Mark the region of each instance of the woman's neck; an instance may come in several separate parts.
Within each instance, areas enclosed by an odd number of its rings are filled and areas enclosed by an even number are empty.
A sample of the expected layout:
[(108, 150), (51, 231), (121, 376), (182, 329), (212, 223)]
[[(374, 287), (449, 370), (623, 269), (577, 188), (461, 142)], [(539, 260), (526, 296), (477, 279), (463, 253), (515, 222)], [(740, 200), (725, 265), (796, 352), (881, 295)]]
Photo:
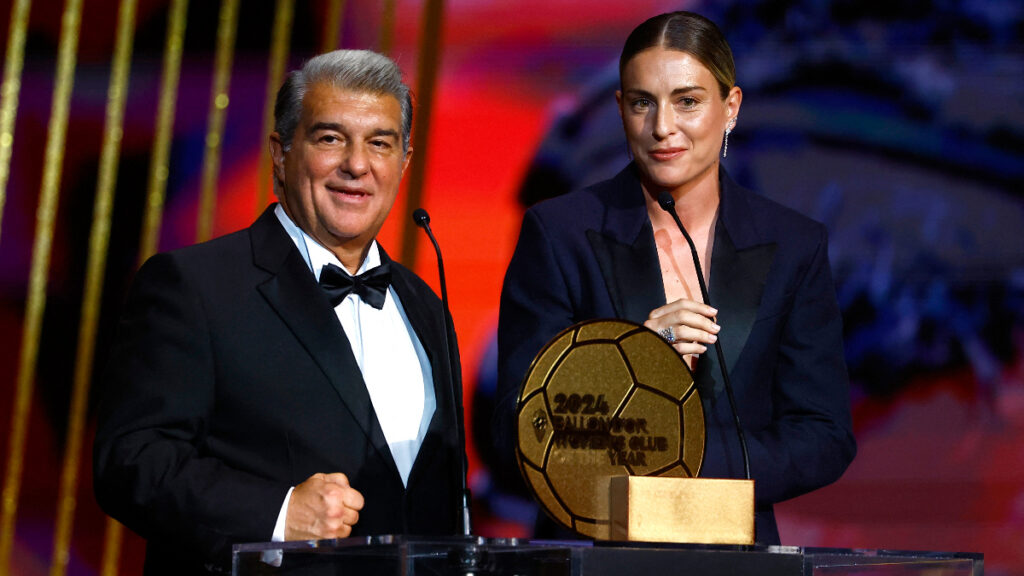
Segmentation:
[[(690, 183), (686, 186), (669, 191), (675, 203), (675, 210), (687, 231), (708, 230), (716, 217), (720, 201), (717, 173), (712, 178), (703, 178), (699, 181)], [(656, 228), (676, 228), (675, 223), (670, 214), (661, 209), (657, 197), (661, 190), (652, 190), (642, 183), (649, 216)]]

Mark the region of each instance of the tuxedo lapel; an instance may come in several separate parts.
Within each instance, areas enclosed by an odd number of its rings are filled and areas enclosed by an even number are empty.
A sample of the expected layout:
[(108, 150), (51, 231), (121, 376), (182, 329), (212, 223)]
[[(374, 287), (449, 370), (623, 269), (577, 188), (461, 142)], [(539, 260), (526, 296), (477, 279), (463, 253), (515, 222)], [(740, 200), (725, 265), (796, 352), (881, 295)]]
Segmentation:
[(309, 268), (275, 216), (271, 207), (249, 228), (255, 264), (270, 273), (270, 277), (256, 288), (284, 322), (323, 372), (353, 418), (365, 433), (373, 446), (397, 475), (398, 471), (375, 413), (359, 367), (352, 353), (351, 346), (325, 294), (316, 283)]
[[(412, 273), (403, 267), (392, 264), (392, 285), (400, 301), (410, 324), (424, 349), (431, 364), (431, 371), (436, 407), (423, 442), (418, 452), (408, 479), (408, 485), (412, 486), (419, 478), (418, 470), (422, 468), (422, 463), (431, 461), (444, 448), (443, 442), (454, 428), (454, 409), (451, 405), (452, 393), (450, 389), (451, 383), (448, 376), (451, 372), (445, 359), (445, 344), (443, 338), (443, 324), (440, 307), (435, 310), (425, 304), (425, 296), (409, 280), (407, 275)], [(381, 247), (380, 252), (382, 262), (392, 261)], [(452, 340), (447, 343), (448, 350), (453, 349), (457, 344)]]
[(615, 312), (617, 317), (643, 324), (652, 310), (665, 304), (664, 286), (660, 274), (660, 265), (654, 240), (653, 229), (647, 214), (642, 189), (631, 164), (597, 193), (602, 196), (607, 210), (601, 231), (592, 229), (586, 232), (587, 239), (598, 263)]

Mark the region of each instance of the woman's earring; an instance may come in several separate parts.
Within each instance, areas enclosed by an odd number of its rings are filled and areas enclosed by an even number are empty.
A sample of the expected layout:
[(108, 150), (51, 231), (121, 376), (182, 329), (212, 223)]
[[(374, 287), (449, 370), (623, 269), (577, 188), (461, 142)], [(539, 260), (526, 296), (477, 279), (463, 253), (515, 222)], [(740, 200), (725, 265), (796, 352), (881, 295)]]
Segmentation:
[(727, 157), (728, 143), (728, 139), (729, 135), (734, 128), (736, 123), (736, 119), (734, 116), (730, 121), (725, 131), (725, 135), (723, 145), (722, 159), (723, 158)]

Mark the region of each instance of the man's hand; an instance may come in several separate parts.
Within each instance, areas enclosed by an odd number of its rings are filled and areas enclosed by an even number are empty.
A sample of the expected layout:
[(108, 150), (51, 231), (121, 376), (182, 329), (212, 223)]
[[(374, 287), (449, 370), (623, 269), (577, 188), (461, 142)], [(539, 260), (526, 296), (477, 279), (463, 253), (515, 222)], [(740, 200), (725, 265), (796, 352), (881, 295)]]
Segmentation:
[(293, 489), (289, 502), (285, 524), (285, 540), (310, 540), (348, 537), (359, 518), (359, 510), (363, 509), (364, 499), (359, 492), (350, 486), (347, 476), (341, 473), (324, 474), (318, 472)]

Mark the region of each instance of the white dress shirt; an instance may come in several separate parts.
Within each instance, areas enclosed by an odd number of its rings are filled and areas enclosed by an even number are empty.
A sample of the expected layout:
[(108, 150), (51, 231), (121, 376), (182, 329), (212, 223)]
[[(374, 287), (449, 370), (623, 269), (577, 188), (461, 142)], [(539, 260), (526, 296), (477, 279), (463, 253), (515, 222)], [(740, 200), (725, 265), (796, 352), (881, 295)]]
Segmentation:
[[(424, 349), (413, 329), (393, 287), (389, 287), (383, 307), (380, 311), (366, 303), (357, 294), (350, 294), (335, 307), (335, 313), (350, 343), (353, 355), (360, 369), (376, 415), (404, 484), (408, 483), (408, 476), (427, 431), (436, 406), (430, 362)], [(278, 204), (275, 214), (318, 281), (322, 267), (331, 262), (347, 272), (335, 255), (302, 231)], [(284, 500), (271, 541), (282, 541), (291, 489)], [(375, 240), (357, 273), (362, 273), (380, 264), (379, 248)]]

